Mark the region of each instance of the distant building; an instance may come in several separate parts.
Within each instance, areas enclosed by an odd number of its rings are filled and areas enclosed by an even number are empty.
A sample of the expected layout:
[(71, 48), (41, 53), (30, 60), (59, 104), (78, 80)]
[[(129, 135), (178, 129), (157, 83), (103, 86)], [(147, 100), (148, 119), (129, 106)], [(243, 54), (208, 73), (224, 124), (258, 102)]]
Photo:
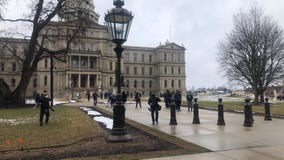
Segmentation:
[[(110, 41), (106, 27), (98, 23), (99, 14), (95, 13), (93, 0), (88, 0), (87, 3), (80, 0), (67, 0), (65, 11), (66, 14), (60, 13), (61, 20), (58, 22), (52, 22), (45, 27), (45, 31), (49, 30), (48, 34), (50, 41), (43, 43), (50, 48), (58, 49), (62, 48), (66, 44), (67, 28), (71, 28), (79, 20), (73, 15), (81, 14), (85, 16), (85, 20), (81, 22), (84, 29), (72, 43), (68, 54), (60, 56), (65, 62), (54, 59), (54, 97), (71, 97), (71, 91), (79, 92), (82, 96), (85, 90), (104, 92), (115, 92), (115, 74), (117, 59), (113, 50), (114, 44)], [(157, 93), (163, 93), (168, 89), (173, 91), (179, 90), (186, 95), (185, 78), (185, 48), (175, 43), (167, 42), (156, 47), (126, 46), (123, 53), (122, 66), (122, 72), (125, 86), (121, 89), (129, 93), (139, 92), (147, 97), (150, 91), (154, 91)], [(0, 79), (3, 79), (13, 91), (19, 82), (21, 71), (21, 63), (18, 57), (24, 57), (26, 52), (29, 40), (9, 38), (0, 38)], [(42, 92), (50, 89), (50, 58), (46, 57), (38, 63), (37, 70), (32, 77), (26, 95), (31, 97), (34, 92)], [(13, 49), (7, 49), (6, 45)]]

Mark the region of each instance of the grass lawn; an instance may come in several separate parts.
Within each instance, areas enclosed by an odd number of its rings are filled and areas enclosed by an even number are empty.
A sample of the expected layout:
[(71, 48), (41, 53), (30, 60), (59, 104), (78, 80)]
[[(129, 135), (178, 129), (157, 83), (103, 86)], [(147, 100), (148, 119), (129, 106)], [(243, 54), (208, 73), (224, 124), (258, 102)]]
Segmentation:
[(208, 150), (202, 147), (189, 143), (170, 135), (158, 131), (130, 120), (126, 120), (127, 124), (129, 124), (128, 133), (133, 137), (133, 141), (126, 143), (110, 143), (105, 141), (106, 130), (105, 130), (77, 107), (65, 106), (54, 106), (55, 112), (51, 112), (50, 123), (39, 127), (39, 109), (34, 110), (30, 108), (0, 109), (0, 158), (9, 159), (20, 159), (22, 158), (35, 160), (38, 159), (46, 159), (45, 155), (50, 159), (116, 159), (140, 159), (189, 154), (208, 152)]
[[(244, 111), (244, 108), (245, 102), (239, 101), (235, 101), (225, 100), (223, 101), (224, 109), (227, 110), (235, 110)], [(284, 115), (284, 103), (282, 102), (276, 102), (270, 104), (270, 108), (271, 114)], [(218, 103), (216, 99), (216, 102), (212, 101), (200, 100), (198, 103), (200, 107), (204, 107), (208, 108), (217, 109)], [(265, 113), (264, 106), (264, 104), (257, 104), (259, 105), (252, 104), (252, 108), (253, 112), (261, 113)]]
[(86, 114), (82, 112), (77, 107), (55, 106), (55, 112), (51, 112), (50, 121), (48, 125), (39, 126), (39, 109), (26, 108), (6, 109), (0, 109), (0, 151), (7, 150), (14, 150), (35, 148), (39, 148), (49, 146), (53, 146), (71, 144), (83, 138), (93, 137), (99, 134), (105, 134), (104, 130), (96, 123), (93, 122)]

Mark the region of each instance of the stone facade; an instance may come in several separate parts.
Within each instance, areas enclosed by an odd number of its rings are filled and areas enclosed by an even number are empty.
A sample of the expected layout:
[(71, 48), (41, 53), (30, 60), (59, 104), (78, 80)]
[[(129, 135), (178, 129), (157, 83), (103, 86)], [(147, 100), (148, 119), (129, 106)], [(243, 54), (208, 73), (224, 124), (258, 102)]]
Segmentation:
[[(102, 92), (114, 93), (116, 89), (115, 82), (116, 56), (113, 50), (115, 45), (109, 40), (106, 26), (98, 24), (98, 15), (94, 11), (93, 1), (91, 1), (85, 5), (86, 9), (84, 13), (87, 17), (85, 20), (78, 20), (71, 16), (61, 15), (62, 20), (58, 22), (51, 22), (42, 33), (48, 33), (49, 41), (45, 41), (45, 47), (56, 50), (66, 47), (66, 38), (70, 32), (76, 30), (76, 25), (80, 22), (82, 29), (78, 32), (76, 38), (72, 41), (69, 52), (54, 59), (54, 97), (70, 97), (80, 92), (82, 96), (86, 90)], [(139, 92), (143, 95), (147, 96), (151, 90), (157, 93), (163, 93), (168, 89), (172, 91), (179, 90), (184, 94), (186, 93), (185, 82), (185, 47), (173, 43), (167, 42), (154, 48), (148, 47), (143, 47), (125, 46), (122, 62), (122, 71), (124, 82), (122, 89), (131, 95), (135, 92)], [(21, 65), (17, 57), (23, 57), (29, 40), (6, 38), (0, 38), (1, 45), (0, 56), (0, 78), (5, 80), (13, 91), (20, 79)], [(38, 67), (31, 80), (26, 94), (31, 97), (34, 92), (42, 93), (45, 90), (50, 91), (50, 59), (48, 56), (39, 62)], [(8, 45), (10, 49), (5, 48), (4, 45)], [(70, 2), (78, 2), (75, 0), (70, 0)], [(88, 10), (90, 14), (86, 14)]]

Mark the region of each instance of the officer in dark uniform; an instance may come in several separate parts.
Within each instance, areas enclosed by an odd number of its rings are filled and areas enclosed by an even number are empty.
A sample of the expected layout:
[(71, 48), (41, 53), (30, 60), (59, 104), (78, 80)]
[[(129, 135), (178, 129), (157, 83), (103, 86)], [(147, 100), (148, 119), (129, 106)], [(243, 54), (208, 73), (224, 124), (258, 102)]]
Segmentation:
[(38, 102), (38, 104), (37, 102), (33, 108), (34, 109), (36, 108), (39, 103), (40, 105), (40, 126), (44, 125), (43, 124), (43, 118), (44, 114), (46, 116), (45, 123), (46, 124), (48, 123), (50, 114), (49, 110), (50, 106), (51, 100), (46, 92), (45, 90), (43, 94), (41, 97)]
[(153, 91), (150, 95), (149, 100), (148, 98), (148, 103), (150, 106), (149, 111), (151, 111), (152, 124), (155, 124), (155, 121), (158, 125), (158, 116), (160, 108), (158, 102), (159, 102), (162, 100), (158, 97), (156, 97), (154, 92)]

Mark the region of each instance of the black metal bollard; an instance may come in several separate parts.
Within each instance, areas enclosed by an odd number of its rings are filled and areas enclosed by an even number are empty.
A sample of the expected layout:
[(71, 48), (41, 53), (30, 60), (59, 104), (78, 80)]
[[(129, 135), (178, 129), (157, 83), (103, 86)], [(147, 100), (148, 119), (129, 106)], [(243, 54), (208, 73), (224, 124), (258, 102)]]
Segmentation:
[(199, 100), (196, 98), (194, 98), (194, 102), (195, 102), (193, 106), (194, 110), (193, 122), (191, 123), (196, 124), (200, 124), (199, 115), (199, 107), (197, 101)]
[(177, 125), (176, 114), (176, 106), (174, 98), (172, 96), (170, 106), (171, 111), (170, 114), (171, 112), (170, 123), (168, 124), (173, 125)]
[(224, 114), (223, 106), (222, 102), (222, 98), (219, 98), (218, 101), (219, 102), (218, 107), (218, 118), (217, 125), (225, 125)]
[(246, 127), (250, 127), (254, 126), (251, 124), (253, 124), (252, 111), (252, 105), (250, 103), (250, 98), (246, 98), (245, 100), (244, 111), (245, 118), (243, 126)]
[(270, 99), (266, 98), (265, 99), (265, 116), (264, 120), (269, 121), (273, 120), (271, 119), (270, 108), (270, 103), (267, 101)]

